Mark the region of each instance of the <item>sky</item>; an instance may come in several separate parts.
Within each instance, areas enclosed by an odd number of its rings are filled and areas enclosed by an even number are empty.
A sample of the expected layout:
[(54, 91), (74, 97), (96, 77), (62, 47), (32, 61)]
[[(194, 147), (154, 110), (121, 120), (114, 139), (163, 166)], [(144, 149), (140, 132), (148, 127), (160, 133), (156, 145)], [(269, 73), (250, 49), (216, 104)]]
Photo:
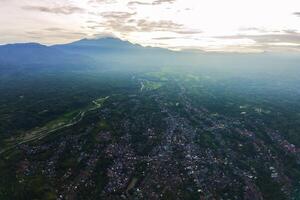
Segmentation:
[(96, 38), (110, 36), (116, 37), (146, 46), (153, 46), (167, 48), (175, 50), (191, 50), (227, 52), (263, 52), (267, 51), (284, 52), (300, 52), (300, 0), (0, 0), (0, 44), (24, 42), (37, 42), (48, 45), (66, 43), (85, 38)]

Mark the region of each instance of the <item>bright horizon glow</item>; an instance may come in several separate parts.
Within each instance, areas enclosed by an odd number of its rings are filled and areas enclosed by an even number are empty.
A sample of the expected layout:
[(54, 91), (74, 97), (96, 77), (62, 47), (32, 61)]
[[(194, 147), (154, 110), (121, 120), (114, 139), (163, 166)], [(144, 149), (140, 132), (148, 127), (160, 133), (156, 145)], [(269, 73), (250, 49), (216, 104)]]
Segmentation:
[(256, 52), (271, 51), (288, 52), (300, 50), (300, 0), (243, 0), (228, 0), (224, 1), (216, 0), (0, 0), (0, 44), (23, 42), (38, 42), (44, 44), (66, 43), (84, 38), (95, 38), (103, 36), (115, 36), (125, 40), (145, 46), (153, 46), (167, 48), (176, 50), (189, 49), (208, 51), (241, 52)]

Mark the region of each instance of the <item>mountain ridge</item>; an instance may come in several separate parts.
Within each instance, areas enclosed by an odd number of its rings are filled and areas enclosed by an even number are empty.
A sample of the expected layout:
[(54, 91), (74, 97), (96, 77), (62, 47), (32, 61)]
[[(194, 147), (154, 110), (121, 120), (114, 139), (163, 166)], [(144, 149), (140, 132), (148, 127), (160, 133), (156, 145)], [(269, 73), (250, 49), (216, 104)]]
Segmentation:
[(126, 65), (135, 65), (134, 60), (141, 62), (147, 62), (162, 54), (169, 54), (172, 52), (166, 49), (143, 47), (143, 46), (119, 39), (120, 38), (104, 37), (106, 38), (90, 39), (83, 39), (65, 44), (52, 45), (48, 46), (37, 43), (21, 43), (0, 45), (0, 65), (11, 65), (15, 66), (26, 65), (36, 65), (36, 64), (53, 66), (64, 65), (108, 65), (111, 63), (115, 65), (125, 64)]
[(191, 66), (194, 67), (206, 67), (215, 68), (238, 67), (249, 68), (253, 66), (258, 68), (278, 66), (283, 67), (288, 63), (292, 66), (296, 67), (300, 60), (299, 56), (291, 55), (280, 55), (273, 53), (249, 54), (223, 53), (198, 52), (182, 51), (172, 51), (167, 49), (156, 47), (146, 47), (113, 37), (107, 37), (95, 39), (83, 39), (69, 43), (49, 46), (37, 43), (21, 43), (0, 45), (0, 67), (8, 68), (30, 67), (35, 66), (35, 68), (46, 67), (65, 68), (63, 67), (73, 68), (92, 67), (118, 69), (152, 67), (176, 66), (185, 67)]

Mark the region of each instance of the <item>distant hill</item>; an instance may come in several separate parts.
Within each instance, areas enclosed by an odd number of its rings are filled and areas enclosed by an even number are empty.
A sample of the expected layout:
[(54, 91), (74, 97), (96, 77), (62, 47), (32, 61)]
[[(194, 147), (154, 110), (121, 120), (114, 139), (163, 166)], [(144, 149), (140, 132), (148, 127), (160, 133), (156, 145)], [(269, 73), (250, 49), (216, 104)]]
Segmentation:
[(26, 67), (34, 67), (32, 66), (45, 67), (54, 66), (58, 67), (65, 66), (65, 67), (70, 66), (82, 66), (87, 64), (90, 62), (88, 58), (82, 55), (75, 55), (71, 53), (60, 50), (59, 49), (43, 45), (36, 43), (21, 43), (19, 44), (12, 44), (4, 45), (0, 46), (0, 66), (5, 67), (5, 66)]
[(47, 46), (35, 43), (8, 44), (0, 46), (0, 67), (14, 68), (15, 67), (30, 67), (39, 68), (43, 67), (68, 68), (80, 68), (84, 69), (88, 67), (95, 67), (103, 69), (142, 69), (146, 67), (157, 68), (167, 66), (194, 67), (199, 67), (212, 69), (217, 68), (225, 69), (226, 68), (235, 68), (241, 70), (250, 70), (254, 67), (258, 69), (269, 69), (269, 73), (276, 67), (284, 68), (288, 65), (298, 68), (299, 59), (299, 55), (280, 55), (272, 53), (251, 54), (231, 53), (212, 53), (185, 51), (177, 52), (162, 48), (144, 47), (140, 45), (131, 43), (117, 38), (108, 37), (97, 39), (84, 39), (66, 44)]
[(117, 38), (113, 38), (109, 37), (108, 38), (92, 39), (84, 39), (67, 44), (59, 45), (54, 45), (53, 47), (60, 49), (71, 51), (73, 52), (76, 51), (88, 53), (98, 53), (115, 52), (119, 52), (131, 50), (141, 50), (144, 48), (139, 45), (137, 45), (130, 43), (131, 42), (121, 40)]
[(167, 49), (148, 47), (144, 47), (140, 45), (121, 40), (117, 38), (107, 37), (108, 38), (92, 39), (83, 39), (72, 43), (60, 45), (51, 46), (61, 51), (67, 52), (73, 54), (78, 54), (88, 56), (94, 60), (98, 66), (117, 67), (139, 67), (141, 68), (146, 66), (161, 65), (167, 60), (171, 60), (169, 57), (175, 53)]
[[(145, 47), (115, 38), (102, 38), (100, 39), (84, 39), (67, 44), (47, 46), (36, 43), (25, 43), (2, 45), (0, 47), (0, 66), (54, 66), (58, 67), (63, 66), (114, 66), (119, 65), (129, 66), (137, 65), (135, 66), (147, 65), (147, 63), (155, 63), (157, 57), (170, 54), (172, 52), (166, 49)], [(159, 63), (163, 62), (160, 58)]]

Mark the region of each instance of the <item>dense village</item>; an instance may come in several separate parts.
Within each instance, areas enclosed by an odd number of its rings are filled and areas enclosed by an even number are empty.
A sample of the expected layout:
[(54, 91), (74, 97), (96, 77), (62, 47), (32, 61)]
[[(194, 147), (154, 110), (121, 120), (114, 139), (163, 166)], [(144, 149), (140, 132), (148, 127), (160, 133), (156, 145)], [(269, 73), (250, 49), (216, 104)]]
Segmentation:
[[(16, 148), (22, 159), (15, 163), (15, 174), (19, 187), (35, 187), (41, 180), (46, 181), (47, 185), (42, 187), (48, 199), (83, 199), (87, 195), (92, 199), (229, 199), (261, 200), (267, 197), (275, 197), (279, 199), (292, 199), (295, 190), (294, 186), (299, 179), (292, 171), (297, 171), (300, 163), (300, 149), (282, 137), (281, 133), (266, 126), (262, 121), (258, 120), (249, 124), (246, 117), (236, 118), (210, 112), (207, 108), (201, 106), (195, 106), (189, 96), (186, 86), (175, 80), (165, 92), (162, 88), (158, 90), (139, 91), (135, 94), (130, 94), (109, 98), (102, 107), (94, 110), (77, 124), (62, 130), (57, 133), (32, 143), (18, 145)], [(176, 94), (172, 99), (168, 94), (172, 87)], [(265, 194), (268, 187), (272, 187), (272, 192)], [(288, 170), (285, 166), (287, 162), (292, 162)]]

